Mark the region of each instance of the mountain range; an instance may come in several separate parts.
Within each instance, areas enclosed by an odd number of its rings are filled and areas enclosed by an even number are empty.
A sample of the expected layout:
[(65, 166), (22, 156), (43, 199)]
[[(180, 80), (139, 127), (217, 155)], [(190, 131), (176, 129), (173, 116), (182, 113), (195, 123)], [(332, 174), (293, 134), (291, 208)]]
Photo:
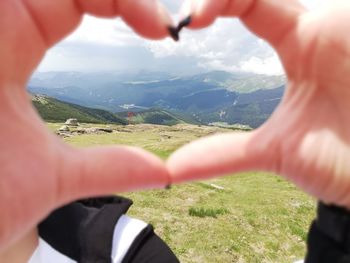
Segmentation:
[(85, 107), (78, 105), (65, 102), (47, 96), (39, 95), (32, 95), (32, 103), (38, 112), (41, 117), (46, 121), (51, 122), (64, 122), (68, 119), (73, 118), (78, 119), (79, 122), (86, 123), (111, 123), (124, 125), (128, 123), (126, 119), (115, 115), (107, 111)]
[(173, 125), (186, 123), (197, 124), (195, 120), (183, 120), (178, 116), (164, 110), (158, 109), (150, 109), (143, 111), (137, 112), (131, 115), (129, 112), (113, 113), (104, 110), (85, 107), (61, 101), (54, 98), (43, 95), (32, 95), (32, 103), (41, 117), (48, 122), (64, 122), (68, 119), (72, 118), (76, 119), (81, 123), (111, 124), (123, 125), (130, 124), (144, 124), (142, 123), (161, 125)]
[(29, 83), (28, 89), (33, 94), (43, 94), (67, 102), (86, 107), (95, 108), (109, 111), (113, 113), (146, 111), (155, 108), (160, 109), (175, 116), (179, 116), (181, 120), (186, 119), (200, 123), (207, 124), (217, 122), (224, 122), (230, 124), (240, 123), (255, 128), (261, 125), (271, 114), (283, 96), (285, 79), (283, 76), (270, 76), (247, 73), (232, 73), (221, 71), (216, 71), (189, 76), (173, 76), (167, 73), (145, 71), (141, 72), (117, 73), (113, 72), (90, 73), (72, 72), (58, 72), (36, 73)]

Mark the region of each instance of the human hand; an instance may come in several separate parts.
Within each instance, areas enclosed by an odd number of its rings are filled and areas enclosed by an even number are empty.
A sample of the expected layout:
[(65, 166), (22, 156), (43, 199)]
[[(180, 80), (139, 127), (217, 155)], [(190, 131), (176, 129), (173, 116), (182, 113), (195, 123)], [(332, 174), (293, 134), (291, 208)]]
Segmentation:
[(208, 0), (198, 1), (187, 1), (187, 9), (192, 15), (191, 28), (207, 27), (219, 16), (237, 16), (255, 33), (266, 40), (275, 48), (283, 63), (288, 79), (285, 95), (280, 105), (268, 121), (261, 128), (249, 133), (236, 133), (214, 136), (191, 143), (178, 151), (168, 160), (168, 167), (175, 182), (207, 178), (215, 175), (252, 170), (265, 170), (280, 174), (314, 196), (324, 201), (350, 208), (350, 38), (348, 33), (350, 29), (350, 2), (345, 0), (331, 0), (325, 7), (309, 13), (297, 0), (230, 0), (212, 1)]
[(112, 17), (119, 15), (137, 32), (145, 37), (159, 39), (168, 36), (167, 28), (171, 23), (170, 17), (157, 1), (143, 0), (58, 0), (54, 1), (40, 0), (1, 0), (0, 5), (0, 122), (2, 126), (0, 134), (0, 146), (2, 150), (0, 157), (0, 252), (17, 240), (32, 228), (52, 210), (60, 205), (79, 198), (148, 187), (163, 187), (169, 183), (169, 176), (164, 164), (156, 157), (138, 149), (127, 147), (107, 147), (83, 150), (70, 147), (62, 142), (48, 131), (34, 110), (26, 90), (27, 81), (49, 47), (55, 44), (78, 26), (84, 13), (89, 13), (97, 16)]

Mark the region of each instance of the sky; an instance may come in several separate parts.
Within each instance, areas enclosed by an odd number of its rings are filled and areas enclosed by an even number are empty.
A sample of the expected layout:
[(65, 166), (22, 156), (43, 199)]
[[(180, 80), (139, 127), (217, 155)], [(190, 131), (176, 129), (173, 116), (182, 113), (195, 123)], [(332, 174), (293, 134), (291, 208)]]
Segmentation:
[[(142, 39), (126, 26), (121, 19), (99, 19), (89, 16), (85, 16), (83, 21), (79, 28), (67, 38), (49, 50), (44, 59), (38, 68), (39, 72), (52, 71), (77, 71), (86, 72), (109, 71), (136, 71), (140, 70), (168, 72), (174, 75), (195, 74), (215, 70), (222, 70), (230, 72), (250, 72), (259, 74), (276, 75), (283, 75), (283, 70), (277, 55), (267, 43), (252, 34), (236, 19), (229, 18), (219, 19), (209, 28), (197, 31), (184, 30), (181, 34), (181, 41), (176, 43), (169, 38), (161, 41), (153, 41)], [(161, 0), (171, 13), (176, 21), (177, 12), (181, 6), (182, 0)], [(301, 0), (310, 9), (319, 7), (325, 0)]]

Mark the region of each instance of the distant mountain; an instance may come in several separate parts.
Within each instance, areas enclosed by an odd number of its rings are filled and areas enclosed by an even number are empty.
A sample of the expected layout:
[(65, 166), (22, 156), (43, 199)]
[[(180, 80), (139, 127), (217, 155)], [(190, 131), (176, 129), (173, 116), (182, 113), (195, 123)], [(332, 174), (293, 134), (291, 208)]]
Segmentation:
[(75, 104), (116, 112), (140, 112), (155, 108), (164, 110), (204, 124), (215, 122), (226, 122), (230, 124), (238, 123), (248, 125), (254, 128), (262, 124), (271, 114), (283, 95), (285, 78), (281, 76), (270, 76), (247, 73), (230, 73), (222, 71), (214, 71), (206, 73), (190, 76), (177, 77), (164, 73), (157, 72), (118, 73), (83, 73), (75, 72), (41, 73), (35, 74), (29, 84), (29, 91), (36, 94), (43, 94)]
[(283, 85), (287, 82), (285, 76), (274, 76), (264, 75), (249, 73), (231, 73), (223, 71), (213, 71), (206, 73), (202, 74), (190, 77), (190, 78), (220, 87), (222, 87), (230, 91), (233, 91), (241, 93), (248, 93), (253, 92), (257, 90), (263, 89), (273, 89)]
[(37, 110), (40, 116), (46, 121), (59, 122), (63, 122), (70, 118), (76, 118), (79, 122), (86, 123), (104, 123), (123, 124), (127, 124), (126, 120), (111, 113), (106, 111), (97, 109), (93, 109), (81, 106), (60, 101), (56, 99), (45, 96), (39, 95), (32, 95), (32, 102), (34, 106)]
[(29, 91), (35, 94), (44, 94), (65, 101), (90, 107), (108, 110), (115, 112), (120, 112), (124, 111), (131, 106), (142, 110), (154, 107), (169, 109), (176, 108), (178, 101), (193, 94), (220, 89), (226, 93), (226, 89), (209, 83), (194, 79), (189, 80), (185, 79), (174, 78), (167, 80), (158, 80), (118, 82), (102, 82), (93, 86), (91, 83), (70, 85), (58, 88), (56, 84), (50, 85), (47, 80), (42, 84), (35, 80), (36, 85), (29, 84)]
[(253, 128), (257, 128), (267, 120), (271, 115), (280, 102), (282, 98), (284, 91), (284, 86), (278, 88), (269, 90), (260, 90), (250, 93), (238, 94), (233, 103), (229, 105), (224, 106), (216, 110), (209, 112), (202, 112), (197, 114), (196, 117), (199, 120), (206, 123), (218, 122), (222, 122), (230, 124), (240, 124), (247, 125)]
[(29, 86), (35, 86), (44, 87), (52, 89), (57, 89), (69, 87), (80, 87), (84, 89), (84, 90), (97, 87), (115, 83), (140, 83), (167, 80), (175, 77), (167, 73), (159, 72), (149, 72), (145, 71), (129, 72), (101, 72), (87, 73), (81, 72), (69, 71), (67, 72), (38, 72), (34, 74), (30, 80)]

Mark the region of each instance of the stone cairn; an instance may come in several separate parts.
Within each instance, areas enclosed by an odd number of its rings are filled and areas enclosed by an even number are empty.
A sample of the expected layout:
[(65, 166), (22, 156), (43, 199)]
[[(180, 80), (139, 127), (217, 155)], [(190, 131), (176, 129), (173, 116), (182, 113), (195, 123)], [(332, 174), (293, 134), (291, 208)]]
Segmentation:
[(57, 135), (64, 138), (71, 137), (76, 135), (87, 134), (96, 134), (109, 133), (113, 133), (114, 131), (111, 127), (107, 127), (109, 126), (103, 128), (99, 127), (92, 127), (84, 128), (80, 126), (77, 119), (71, 118), (67, 120), (63, 126), (59, 128), (56, 132)]
[(74, 118), (72, 118), (68, 119), (65, 123), (65, 125), (69, 126), (70, 127), (78, 127), (79, 125), (78, 120)]

